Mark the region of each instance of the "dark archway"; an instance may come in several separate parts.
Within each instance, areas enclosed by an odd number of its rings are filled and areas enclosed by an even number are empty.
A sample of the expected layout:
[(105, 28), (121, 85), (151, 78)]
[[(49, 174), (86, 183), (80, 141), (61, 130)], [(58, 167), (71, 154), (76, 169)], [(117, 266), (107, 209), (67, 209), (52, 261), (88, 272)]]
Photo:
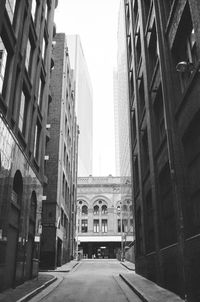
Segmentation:
[(13, 201), (17, 202), (17, 204), (21, 206), (21, 202), (23, 190), (23, 181), (21, 173), (19, 170), (17, 170), (14, 177), (13, 184), (13, 192), (15, 196), (13, 196), (15, 200)]
[(17, 266), (18, 260), (19, 246), (20, 242), (18, 245), (19, 240), (20, 224), (20, 219), (22, 199), (23, 187), (23, 181), (21, 173), (18, 169), (14, 176), (12, 187), (10, 203), (10, 208), (8, 220), (7, 247), (6, 259), (7, 267), (6, 278), (5, 282), (7, 287), (15, 286), (16, 283), (20, 277), (19, 278), (16, 276), (20, 276), (20, 270), (18, 264)]

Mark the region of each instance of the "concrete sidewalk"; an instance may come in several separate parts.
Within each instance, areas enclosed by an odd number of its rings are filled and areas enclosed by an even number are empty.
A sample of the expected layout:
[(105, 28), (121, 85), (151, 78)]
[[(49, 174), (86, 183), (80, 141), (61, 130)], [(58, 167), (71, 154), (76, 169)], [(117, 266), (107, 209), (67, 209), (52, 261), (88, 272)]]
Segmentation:
[(185, 301), (180, 298), (180, 297), (173, 293), (161, 287), (147, 279), (139, 275), (132, 272), (133, 273), (126, 273), (120, 274), (120, 276), (129, 286), (138, 296), (143, 302), (162, 302), (160, 301), (167, 302), (181, 302)]
[(59, 267), (58, 267), (54, 270), (40, 270), (40, 272), (69, 272), (81, 262), (76, 260), (71, 260), (71, 261)]
[(29, 280), (18, 286), (14, 289), (9, 289), (0, 293), (0, 302), (24, 302), (29, 300), (51, 284), (57, 280), (57, 277), (53, 275), (53, 271), (54, 273), (63, 272), (70, 272), (73, 268), (79, 264), (79, 262), (75, 260), (73, 260), (61, 266), (54, 270), (44, 272), (40, 272), (37, 278), (30, 280)]

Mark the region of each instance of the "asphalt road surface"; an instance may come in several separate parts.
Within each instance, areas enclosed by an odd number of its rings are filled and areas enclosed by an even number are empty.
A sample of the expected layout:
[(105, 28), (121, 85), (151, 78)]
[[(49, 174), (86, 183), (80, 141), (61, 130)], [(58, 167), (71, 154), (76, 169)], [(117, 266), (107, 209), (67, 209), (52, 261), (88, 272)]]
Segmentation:
[(97, 260), (99, 259), (90, 260), (84, 260), (69, 273), (53, 273), (58, 277), (58, 281), (54, 284), (54, 283), (35, 297), (29, 301), (34, 302), (44, 301), (49, 302), (97, 302), (125, 302), (129, 301), (134, 302), (142, 302), (125, 283), (119, 276), (119, 273), (125, 273), (130, 272), (116, 260), (103, 259)]

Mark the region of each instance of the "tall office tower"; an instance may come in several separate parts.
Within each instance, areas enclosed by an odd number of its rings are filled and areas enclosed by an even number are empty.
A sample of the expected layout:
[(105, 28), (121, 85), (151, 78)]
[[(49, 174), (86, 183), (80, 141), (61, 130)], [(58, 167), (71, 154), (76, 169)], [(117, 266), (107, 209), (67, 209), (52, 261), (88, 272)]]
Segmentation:
[(55, 268), (69, 261), (73, 256), (74, 233), (75, 219), (75, 213), (77, 173), (77, 144), (78, 130), (76, 122), (75, 107), (75, 95), (74, 91), (75, 87), (74, 76), (74, 72), (71, 70), (65, 34), (60, 33), (55, 36), (54, 41), (53, 54), (54, 68), (52, 72), (50, 85), (52, 94), (52, 98), (49, 109), (47, 129), (49, 129), (50, 140), (47, 141), (46, 156), (46, 173), (48, 182), (44, 189), (46, 200), (43, 201), (41, 257), (41, 267), (50, 268)]
[(72, 69), (74, 69), (75, 87), (75, 95), (76, 109), (77, 119), (79, 127), (80, 132), (79, 136), (78, 167), (78, 176), (87, 176), (92, 174), (93, 163), (93, 98), (92, 87), (86, 61), (84, 55), (79, 35), (67, 35), (67, 43), (69, 51), (69, 55)]
[[(116, 153), (119, 157), (119, 164), (120, 176), (129, 186), (129, 193), (127, 190), (128, 186), (122, 186), (121, 193), (123, 201), (128, 193), (131, 197), (132, 193), (131, 161), (130, 152), (130, 131), (128, 113), (129, 115), (129, 90), (127, 72), (127, 56), (126, 33), (124, 13), (124, 5), (122, 1), (119, 8), (118, 25), (118, 32), (117, 39), (118, 43), (117, 62), (117, 69), (115, 73), (114, 84), (114, 92), (115, 114), (115, 130), (118, 137), (116, 137), (116, 145), (117, 151)], [(129, 215), (132, 216), (133, 212), (129, 212)], [(133, 246), (132, 249), (132, 253), (134, 256)], [(134, 241), (134, 237), (132, 241), (132, 245)], [(123, 188), (125, 189), (123, 192)]]
[(157, 0), (148, 1), (136, 0), (124, 0), (124, 6), (126, 25), (126, 36), (128, 48), (128, 68), (131, 124), (132, 136), (131, 149), (132, 155), (134, 182), (134, 195), (136, 219), (136, 271), (165, 287), (177, 293), (189, 301), (200, 301), (200, 292), (199, 288), (200, 276), (198, 269), (200, 262), (199, 254), (200, 250), (200, 208), (199, 203), (200, 149), (199, 138), (200, 104), (199, 100), (200, 94), (199, 86), (200, 82), (199, 74), (200, 42), (199, 32), (200, 24), (200, 11), (199, 0), (179, 0), (175, 1)]
[(27, 1), (23, 0), (9, 1), (0, 1), (0, 252), (0, 289), (2, 290), (19, 284), (30, 278), (37, 276), (39, 259), (39, 246), (41, 227), (41, 202), (43, 198), (43, 184), (47, 181), (44, 169), (45, 145), (47, 134), (46, 126), (48, 102), (50, 97), (49, 92), (52, 40), (55, 29), (53, 24), (54, 10), (58, 1)]
[(119, 146), (119, 114), (118, 97), (118, 77), (117, 70), (114, 70), (113, 73), (113, 86), (114, 104), (114, 123), (115, 141), (115, 165), (116, 175), (119, 176), (120, 174), (120, 163)]

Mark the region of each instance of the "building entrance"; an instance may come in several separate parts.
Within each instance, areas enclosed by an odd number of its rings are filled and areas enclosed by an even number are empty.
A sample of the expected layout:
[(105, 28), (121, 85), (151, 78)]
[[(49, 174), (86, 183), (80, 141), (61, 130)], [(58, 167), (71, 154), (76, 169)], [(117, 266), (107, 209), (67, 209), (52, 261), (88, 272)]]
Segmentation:
[(120, 249), (120, 242), (85, 242), (80, 244), (79, 249), (82, 253), (83, 258), (98, 259), (113, 259), (117, 258), (117, 255)]

